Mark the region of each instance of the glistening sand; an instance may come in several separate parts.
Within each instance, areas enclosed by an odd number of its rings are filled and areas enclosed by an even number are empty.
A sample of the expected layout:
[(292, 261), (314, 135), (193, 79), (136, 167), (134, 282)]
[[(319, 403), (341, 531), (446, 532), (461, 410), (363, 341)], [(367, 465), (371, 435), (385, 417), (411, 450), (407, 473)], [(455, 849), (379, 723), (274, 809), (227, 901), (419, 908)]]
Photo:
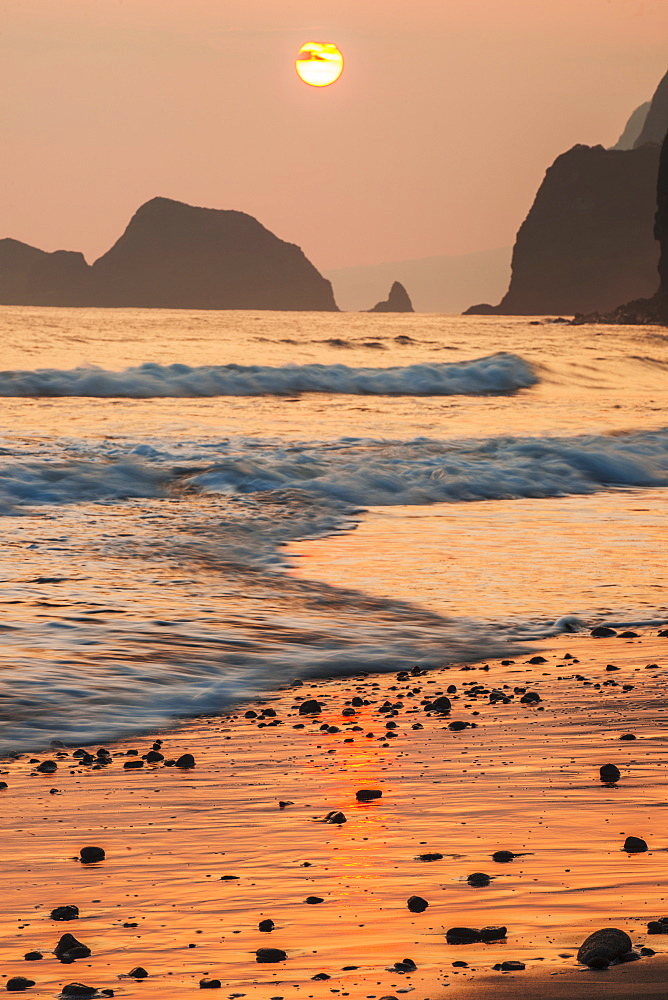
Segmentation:
[[(568, 636), (535, 645), (545, 664), (530, 664), (528, 654), (503, 667), (498, 661), (428, 672), (401, 682), (391, 675), (325, 680), (291, 688), (260, 704), (277, 716), (202, 718), (163, 735), (165, 756), (193, 752), (197, 766), (190, 772), (147, 763), (140, 771), (123, 770), (127, 749), (149, 750), (152, 737), (108, 746), (116, 756), (107, 769), (76, 766), (68, 751), (51, 750), (59, 768), (53, 775), (37, 774), (28, 754), (5, 764), (2, 831), (3, 855), (0, 974), (34, 977), (33, 995), (48, 997), (73, 980), (147, 999), (192, 995), (202, 975), (221, 979), (225, 997), (399, 997), (407, 990), (419, 1000), (449, 997), (649, 997), (665, 995), (667, 938), (646, 935), (646, 921), (668, 914), (666, 878), (666, 681), (668, 640), (647, 628), (638, 639)], [(650, 945), (659, 955), (600, 973), (576, 968), (576, 949), (591, 930), (610, 925), (625, 929), (637, 945)], [(452, 925), (507, 925), (504, 943), (448, 946), (443, 932)], [(92, 948), (92, 957), (63, 966), (49, 953), (66, 930)], [(516, 687), (538, 692), (539, 704), (490, 704), (489, 690), (513, 693)], [(425, 712), (421, 701), (456, 685), (449, 717)], [(85, 844), (104, 846), (107, 859), (86, 867), (74, 859)], [(48, 919), (53, 906), (75, 903), (81, 919), (65, 924)], [(256, 964), (254, 951), (262, 946), (285, 949), (286, 962)], [(301, 718), (294, 706), (313, 696), (325, 704), (320, 716)], [(616, 762), (623, 775), (614, 787), (600, 783), (598, 768)], [(621, 849), (627, 835), (644, 837), (651, 850), (631, 856)], [(527, 971), (505, 974), (490, 968), (507, 958), (523, 961)], [(478, 870), (495, 877), (487, 888), (471, 888), (465, 878)], [(355, 802), (359, 788), (379, 788), (383, 797), (367, 805)], [(405, 901), (416, 893), (431, 904), (422, 915), (409, 912)], [(348, 821), (339, 827), (316, 821), (333, 809), (344, 811)], [(407, 956), (418, 965), (413, 975), (387, 971)], [(491, 860), (500, 848), (522, 855), (506, 865)], [(141, 983), (121, 976), (140, 964), (150, 975)], [(350, 718), (341, 711), (356, 696), (368, 701)], [(21, 956), (34, 948), (45, 951), (42, 962), (25, 962)], [(458, 733), (447, 728), (453, 719), (477, 724)], [(440, 852), (442, 861), (417, 861), (417, 854)], [(276, 921), (273, 933), (257, 930), (264, 917)], [(387, 721), (396, 723), (395, 738), (383, 738)], [(387, 701), (396, 706), (394, 716), (377, 711)], [(324, 898), (318, 905), (304, 903), (310, 894)]]

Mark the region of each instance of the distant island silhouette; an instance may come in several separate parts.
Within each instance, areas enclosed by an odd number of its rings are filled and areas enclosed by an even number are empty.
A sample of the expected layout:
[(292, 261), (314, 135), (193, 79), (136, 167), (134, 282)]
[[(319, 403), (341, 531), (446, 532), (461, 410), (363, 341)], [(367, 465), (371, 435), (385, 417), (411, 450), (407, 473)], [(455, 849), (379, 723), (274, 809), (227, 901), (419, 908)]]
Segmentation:
[(668, 72), (662, 79), (648, 108), (635, 111), (615, 148), (579, 145), (559, 156), (547, 172), (528, 215), (517, 233), (513, 254), (510, 288), (497, 306), (482, 303), (468, 308), (467, 314), (507, 315), (601, 313), (611, 311), (621, 301), (650, 297), (655, 288), (658, 248), (653, 235), (653, 225), (660, 144), (668, 128)]
[(394, 281), (389, 292), (388, 299), (376, 303), (368, 312), (415, 312), (410, 298), (404, 286), (398, 281)]
[(338, 311), (330, 282), (317, 271), (298, 246), (280, 240), (253, 217), (240, 211), (194, 207), (171, 199), (156, 197), (138, 208), (120, 239), (91, 266), (80, 252), (60, 251), (49, 253), (12, 239), (0, 239), (0, 305), (135, 307), (207, 309)]

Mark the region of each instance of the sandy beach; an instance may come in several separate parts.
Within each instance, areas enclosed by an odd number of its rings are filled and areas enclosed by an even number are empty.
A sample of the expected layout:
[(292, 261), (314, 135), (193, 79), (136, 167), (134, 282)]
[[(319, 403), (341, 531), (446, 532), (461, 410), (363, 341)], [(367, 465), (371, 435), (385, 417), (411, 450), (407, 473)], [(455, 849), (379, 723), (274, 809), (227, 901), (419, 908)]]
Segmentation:
[[(190, 995), (203, 979), (218, 979), (226, 997), (396, 997), (412, 993), (416, 1000), (485, 997), (655, 997), (666, 995), (668, 937), (647, 934), (647, 922), (668, 914), (666, 879), (666, 639), (648, 627), (631, 638), (570, 635), (537, 643), (524, 657), (403, 675), (369, 675), (296, 684), (262, 703), (244, 704), (229, 716), (201, 718), (167, 732), (107, 745), (108, 764), (82, 763), (69, 746), (2, 761), (3, 848), (0, 976), (34, 979), (31, 995), (51, 997), (72, 981), (147, 999)], [(605, 926), (617, 926), (658, 954), (599, 973), (577, 966), (576, 951), (588, 933)], [(507, 937), (490, 943), (448, 945), (444, 934), (450, 927), (506, 926)], [(63, 933), (72, 933), (92, 954), (65, 965), (52, 952)], [(78, 851), (89, 845), (102, 847), (107, 857), (97, 864), (81, 864)], [(54, 921), (49, 913), (63, 904), (79, 907), (78, 920)], [(279, 949), (287, 958), (274, 964), (255, 960), (258, 948)], [(649, 851), (631, 855), (622, 849), (627, 836), (644, 838)], [(600, 782), (599, 767), (615, 763), (622, 775), (613, 785)], [(507, 973), (492, 968), (505, 961), (522, 962), (526, 970)], [(164, 766), (186, 753), (194, 755), (195, 767)], [(299, 705), (315, 698), (322, 707), (317, 714), (300, 714)], [(436, 698), (450, 698), (450, 713), (428, 710)], [(415, 895), (429, 903), (422, 912), (411, 912), (406, 902)], [(360, 803), (355, 794), (365, 788), (383, 795)], [(474, 872), (490, 876), (487, 885), (468, 884)], [(154, 745), (164, 760), (142, 760)], [(516, 855), (512, 861), (494, 861), (498, 850)], [(127, 975), (139, 966), (149, 973), (143, 980)], [(45, 760), (55, 761), (57, 770), (36, 770)], [(324, 821), (331, 812), (344, 814), (345, 822)], [(42, 960), (23, 959), (38, 950)]]

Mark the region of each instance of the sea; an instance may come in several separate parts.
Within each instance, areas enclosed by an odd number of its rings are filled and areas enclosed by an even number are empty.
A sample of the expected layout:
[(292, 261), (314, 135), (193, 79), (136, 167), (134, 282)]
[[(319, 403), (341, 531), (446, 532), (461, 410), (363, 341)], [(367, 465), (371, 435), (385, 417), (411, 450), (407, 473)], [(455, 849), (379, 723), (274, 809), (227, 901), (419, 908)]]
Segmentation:
[(0, 754), (46, 747), (54, 740), (77, 745), (159, 730), (265, 697), (295, 680), (472, 662), (533, 648), (546, 636), (607, 625), (667, 624), (665, 513), (668, 494), (668, 332), (660, 327), (572, 326), (559, 317), (486, 317), (438, 315), (1, 307), (0, 529)]

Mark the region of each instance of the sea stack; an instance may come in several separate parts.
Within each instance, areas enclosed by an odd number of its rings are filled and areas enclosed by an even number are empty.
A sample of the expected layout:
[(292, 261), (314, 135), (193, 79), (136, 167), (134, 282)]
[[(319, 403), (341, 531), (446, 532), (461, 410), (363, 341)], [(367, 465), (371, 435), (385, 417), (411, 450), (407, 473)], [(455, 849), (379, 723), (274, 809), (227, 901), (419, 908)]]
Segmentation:
[(387, 300), (381, 301), (371, 308), (368, 312), (415, 312), (410, 298), (404, 286), (399, 281), (394, 281), (391, 287)]
[(624, 149), (577, 145), (557, 158), (547, 172), (528, 215), (518, 232), (513, 252), (511, 285), (499, 305), (480, 304), (469, 308), (467, 314), (518, 315), (547, 314), (587, 314), (610, 311), (619, 302), (651, 296), (655, 288), (658, 252), (652, 233), (660, 144), (668, 126), (668, 73), (656, 90), (635, 147)]
[(280, 240), (251, 216), (238, 211), (199, 208), (159, 196), (140, 207), (115, 245), (90, 267), (81, 254), (61, 251), (50, 254), (10, 239), (0, 240), (0, 304), (35, 305), (217, 309), (338, 311), (330, 282), (324, 279), (296, 245)]

